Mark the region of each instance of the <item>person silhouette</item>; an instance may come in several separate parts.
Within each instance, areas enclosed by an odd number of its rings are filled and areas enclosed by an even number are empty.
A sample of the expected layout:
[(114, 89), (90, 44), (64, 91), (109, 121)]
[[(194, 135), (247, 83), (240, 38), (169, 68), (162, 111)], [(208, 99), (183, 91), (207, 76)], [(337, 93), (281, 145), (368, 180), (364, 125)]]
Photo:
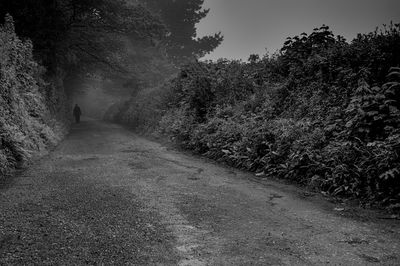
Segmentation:
[(80, 123), (80, 117), (82, 114), (80, 107), (79, 108), (78, 104), (76, 104), (73, 110), (73, 114), (75, 118), (76, 123)]

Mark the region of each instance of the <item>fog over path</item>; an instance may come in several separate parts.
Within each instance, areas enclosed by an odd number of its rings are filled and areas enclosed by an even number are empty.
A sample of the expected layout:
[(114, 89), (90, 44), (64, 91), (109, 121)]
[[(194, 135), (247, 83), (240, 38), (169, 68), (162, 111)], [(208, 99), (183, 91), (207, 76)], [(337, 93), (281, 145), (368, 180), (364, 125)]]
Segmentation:
[(291, 186), (272, 181), (256, 182), (252, 174), (239, 171), (172, 149), (140, 137), (120, 126), (103, 122), (86, 120), (75, 126), (65, 141), (48, 156), (35, 163), (32, 167), (1, 185), (0, 192), (0, 264), (46, 264), (79, 265), (83, 264), (178, 265), (362, 265), (370, 264), (400, 265), (400, 225), (398, 221), (371, 219), (361, 215), (358, 219), (341, 216), (346, 212), (334, 211), (336, 205), (327, 202), (320, 197)]

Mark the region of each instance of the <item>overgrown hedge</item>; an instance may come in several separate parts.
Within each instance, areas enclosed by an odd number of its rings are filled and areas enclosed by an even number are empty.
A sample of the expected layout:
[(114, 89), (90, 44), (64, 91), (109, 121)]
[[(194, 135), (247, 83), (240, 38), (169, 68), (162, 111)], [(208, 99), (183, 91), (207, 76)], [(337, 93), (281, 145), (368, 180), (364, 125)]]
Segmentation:
[(358, 198), (365, 202), (379, 203), (395, 209), (400, 207), (400, 68), (393, 68), (400, 66), (400, 24), (391, 24), (383, 29), (369, 34), (360, 34), (350, 44), (339, 36), (334, 36), (326, 25), (309, 34), (289, 38), (279, 54), (262, 58), (251, 56), (248, 63), (223, 60), (216, 62), (198, 62), (185, 67), (174, 80), (157, 89), (145, 91), (108, 114), (110, 118), (143, 129), (159, 132), (170, 136), (187, 148), (237, 167), (254, 171), (260, 176), (274, 176), (291, 180), (330, 194)]
[(47, 82), (43, 79), (45, 71), (33, 58), (31, 41), (21, 41), (15, 33), (14, 24), (11, 17), (7, 15), (5, 24), (0, 27), (0, 177), (6, 175), (10, 170), (24, 165), (32, 155), (42, 151), (58, 142), (66, 130), (66, 122), (62, 120), (67, 100), (63, 92), (62, 85), (56, 77)]

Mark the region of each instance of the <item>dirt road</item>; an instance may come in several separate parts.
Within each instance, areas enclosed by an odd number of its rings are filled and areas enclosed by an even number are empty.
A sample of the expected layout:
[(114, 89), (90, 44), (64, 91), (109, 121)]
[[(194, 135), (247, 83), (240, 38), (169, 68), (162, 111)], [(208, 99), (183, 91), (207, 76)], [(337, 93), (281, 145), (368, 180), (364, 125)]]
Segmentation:
[(173, 150), (138, 136), (119, 126), (95, 121), (86, 121), (74, 127), (67, 139), (52, 153), (1, 186), (0, 193), (0, 264), (82, 265), (80, 264), (179, 265), (363, 265), (369, 264), (390, 265), (400, 265), (400, 225), (398, 221), (367, 219), (363, 215), (357, 219), (344, 217), (342, 211), (334, 211), (335, 205), (293, 187), (271, 181), (256, 182), (251, 175)]

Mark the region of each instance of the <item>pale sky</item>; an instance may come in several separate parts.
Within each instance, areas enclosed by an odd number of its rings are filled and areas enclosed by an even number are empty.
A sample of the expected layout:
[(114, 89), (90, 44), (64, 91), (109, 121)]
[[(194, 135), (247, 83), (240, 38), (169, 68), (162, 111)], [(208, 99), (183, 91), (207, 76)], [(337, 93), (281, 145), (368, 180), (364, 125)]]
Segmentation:
[(298, 35), (303, 32), (310, 33), (315, 28), (324, 25), (328, 25), (335, 35), (343, 35), (349, 42), (359, 33), (367, 33), (373, 31), (376, 27), (391, 22), (400, 23), (400, 0), (205, 0), (204, 7), (210, 9), (209, 15), (198, 24), (198, 36), (221, 31), (225, 38), (223, 44), (204, 59), (215, 59), (222, 58), (247, 60), (250, 54), (256, 53), (262, 55), (266, 53), (266, 48), (271, 54), (282, 46), (287, 37)]

